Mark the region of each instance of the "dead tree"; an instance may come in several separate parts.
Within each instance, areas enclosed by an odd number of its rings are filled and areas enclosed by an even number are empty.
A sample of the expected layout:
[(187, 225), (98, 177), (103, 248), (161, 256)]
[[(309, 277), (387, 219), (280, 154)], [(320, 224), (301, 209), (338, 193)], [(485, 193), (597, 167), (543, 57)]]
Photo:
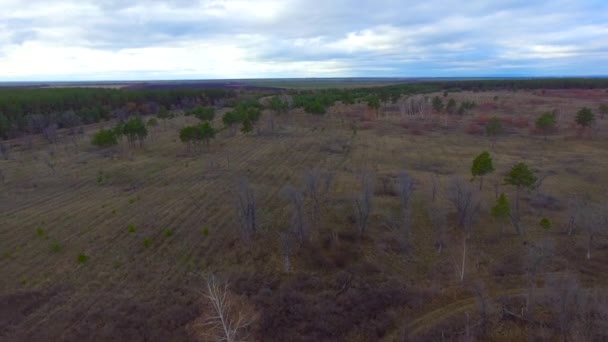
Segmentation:
[(587, 204), (577, 212), (576, 222), (576, 226), (580, 227), (585, 232), (586, 238), (586, 251), (587, 249), (586, 258), (591, 260), (591, 254), (594, 240), (602, 231), (600, 230), (605, 229), (608, 219), (608, 215), (600, 205), (592, 204)]
[(492, 314), (493, 308), (488, 291), (483, 281), (480, 280), (475, 282), (472, 286), (471, 291), (475, 296), (479, 313), (480, 319), (480, 323), (479, 321), (481, 331), (480, 332), (479, 340), (483, 341), (487, 339), (489, 319)]
[(54, 160), (52, 159), (52, 155), (44, 155), (41, 159), (47, 167), (52, 175), (54, 176), (56, 173), (56, 169), (55, 171), (56, 164)]
[(409, 241), (409, 236), (411, 232), (411, 220), (412, 222), (411, 214), (410, 201), (412, 193), (414, 189), (413, 180), (405, 171), (399, 172), (398, 181), (398, 191), (400, 199), (401, 212), (402, 216), (402, 226), (403, 234), (406, 240)]
[(439, 186), (437, 177), (435, 173), (431, 173), (431, 177), (430, 175), (431, 181), (431, 201), (434, 202), (436, 201), (438, 186)]
[(457, 225), (465, 231), (468, 237), (470, 237), (473, 225), (479, 213), (480, 207), (480, 201), (474, 188), (467, 182), (460, 178), (454, 178), (449, 185), (447, 194), (448, 200), (452, 203), (456, 210), (457, 218)]
[(58, 138), (58, 128), (56, 123), (50, 123), (48, 126), (43, 129), (43, 134), (49, 143), (54, 144), (57, 142)]
[(457, 273), (458, 277), (461, 282), (464, 282), (465, 271), (466, 267), (467, 251), (467, 236), (463, 233), (463, 238), (462, 253), (460, 261), (458, 257), (454, 257), (454, 262), (453, 260)]
[(292, 208), (292, 213), (291, 222), (292, 230), (297, 236), (299, 240), (302, 244), (308, 241), (309, 237), (309, 231), (307, 223), (305, 217), (304, 202), (304, 198), (300, 190), (288, 184), (283, 190), (283, 194), (290, 203)]
[(526, 269), (528, 284), (528, 291), (526, 301), (526, 310), (523, 316), (529, 320), (534, 320), (534, 313), (536, 301), (535, 294), (537, 275), (541, 270), (543, 265), (548, 258), (553, 245), (547, 240), (545, 240), (538, 243), (529, 243), (526, 258)]
[(444, 207), (436, 204), (432, 204), (427, 207), (427, 214), (431, 222), (431, 224), (435, 238), (435, 243), (438, 253), (442, 253), (445, 244), (447, 228), (447, 213)]
[(312, 224), (319, 225), (321, 218), (321, 211), (332, 184), (334, 176), (334, 174), (325, 170), (315, 169), (306, 170), (304, 177), (305, 189), (304, 193), (310, 199), (310, 208), (309, 212)]
[(242, 179), (239, 183), (237, 191), (237, 204), (236, 202), (237, 215), (239, 219), (241, 234), (242, 238), (246, 241), (250, 241), (255, 235), (257, 231), (256, 200), (252, 190), (249, 185), (248, 181), (246, 179)]
[(4, 160), (9, 160), (10, 156), (10, 146), (7, 142), (7, 144), (0, 142), (0, 153), (2, 156)]
[(362, 174), (361, 185), (361, 193), (355, 199), (355, 214), (358, 230), (360, 235), (363, 235), (365, 233), (368, 223), (369, 218), (372, 208), (372, 203), (374, 184), (374, 176), (370, 173), (366, 172)]
[(565, 274), (567, 275), (547, 276), (546, 283), (550, 293), (550, 303), (555, 321), (554, 326), (558, 329), (563, 341), (568, 341), (571, 333), (573, 324), (575, 321), (581, 297), (581, 289), (577, 280), (573, 275)]
[(285, 272), (287, 273), (291, 273), (292, 269), (291, 257), (292, 253), (292, 246), (290, 234), (289, 232), (285, 232), (280, 234), (280, 238), (281, 246), (283, 252), (284, 258), (284, 262)]
[(216, 341), (234, 342), (239, 341), (244, 341), (247, 339), (246, 332), (247, 327), (251, 324), (251, 317), (247, 317), (243, 312), (237, 311), (235, 303), (231, 299), (227, 284), (221, 284), (213, 275), (207, 279), (206, 285), (207, 289), (204, 295), (210, 303), (213, 313), (202, 326), (205, 327), (205, 335)]

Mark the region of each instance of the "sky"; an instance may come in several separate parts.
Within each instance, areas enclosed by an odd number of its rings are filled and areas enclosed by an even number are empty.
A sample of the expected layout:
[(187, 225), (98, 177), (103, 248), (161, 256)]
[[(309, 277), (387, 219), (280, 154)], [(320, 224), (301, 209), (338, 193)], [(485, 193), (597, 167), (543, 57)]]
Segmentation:
[(0, 0), (0, 81), (217, 79), (242, 78), (351, 77), (595, 76), (608, 74), (608, 0), (556, 0), (548, 1), (516, 0), (427, 0), (421, 1), (395, 0), (356, 1), (344, 0), (80, 0)]

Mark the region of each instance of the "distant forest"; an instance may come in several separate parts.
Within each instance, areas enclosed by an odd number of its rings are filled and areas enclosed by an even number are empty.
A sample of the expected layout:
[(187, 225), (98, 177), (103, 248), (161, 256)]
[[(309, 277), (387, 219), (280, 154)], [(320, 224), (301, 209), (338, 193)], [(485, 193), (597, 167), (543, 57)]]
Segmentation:
[[(189, 109), (201, 106), (231, 106), (226, 100), (237, 98), (237, 93), (233, 88), (185, 89), (177, 86), (173, 89), (144, 89), (70, 88), (0, 88), (0, 138), (5, 139), (14, 138), (27, 134), (43, 133), (45, 129), (70, 128), (111, 119), (123, 120), (134, 115), (156, 115), (170, 110)], [(539, 89), (572, 89), (608, 88), (608, 78), (552, 78), (547, 79), (454, 80), (418, 82), (378, 87), (343, 89), (311, 90), (289, 90), (277, 88), (262, 91), (262, 93), (284, 92), (295, 95), (295, 105), (304, 107), (310, 112), (321, 114), (336, 101), (351, 103), (374, 96), (381, 102), (396, 101), (403, 95), (441, 91), (473, 91)]]

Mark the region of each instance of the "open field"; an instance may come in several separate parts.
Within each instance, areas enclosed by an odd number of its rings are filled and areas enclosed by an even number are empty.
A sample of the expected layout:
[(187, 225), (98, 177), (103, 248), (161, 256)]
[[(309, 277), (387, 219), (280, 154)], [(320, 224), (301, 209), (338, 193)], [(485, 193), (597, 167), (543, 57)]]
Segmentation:
[[(605, 221), (599, 222), (591, 247), (592, 258), (586, 258), (589, 237), (581, 226), (571, 235), (566, 232), (576, 199), (604, 206), (608, 200), (608, 119), (597, 118), (595, 126), (583, 131), (575, 125), (575, 114), (581, 107), (597, 108), (608, 101), (607, 90), (546, 90), (436, 93), (426, 95), (422, 112), (412, 115), (404, 114), (399, 104), (382, 103), (377, 114), (365, 104), (335, 104), (323, 115), (311, 115), (298, 108), (276, 118), (276, 128), (270, 129), (271, 110), (265, 110), (256, 133), (234, 135), (223, 129), (209, 145), (189, 152), (179, 138), (179, 129), (198, 120), (178, 114), (152, 128), (142, 148), (122, 144), (103, 151), (91, 145), (91, 136), (101, 127), (112, 127), (113, 121), (88, 125), (76, 141), (61, 130), (58, 142), (51, 145), (38, 135), (28, 149), (24, 138), (9, 140), (10, 157), (0, 162), (0, 340), (161, 340), (166, 341), (207, 340), (205, 321), (212, 313), (205, 299), (206, 279), (212, 274), (229, 284), (230, 294), (249, 318), (248, 341), (344, 341), (457, 339), (468, 337), (491, 340), (518, 340), (530, 334), (553, 340), (563, 336), (549, 309), (562, 288), (554, 284), (559, 277), (575, 276), (579, 297), (592, 294), (598, 303), (605, 303), (608, 284), (608, 232)], [(294, 214), (285, 189), (289, 185), (303, 189), (309, 170), (325, 170), (333, 179), (321, 203), (318, 219), (307, 219), (308, 240), (285, 245), (284, 236), (294, 228)], [(457, 176), (469, 184), (472, 160), (483, 151), (490, 151), (496, 170), (485, 178), (483, 191), (472, 183), (481, 205), (468, 239), (456, 222), (455, 210), (449, 200), (450, 185)], [(522, 192), (522, 236), (509, 224), (498, 223), (490, 214), (498, 194), (505, 192), (513, 204), (516, 189), (502, 181), (512, 166), (523, 161), (544, 181), (538, 189)], [(242, 180), (248, 181), (256, 199), (258, 231), (252, 241), (243, 241), (236, 206)], [(361, 178), (365, 173), (374, 179), (373, 203), (366, 232), (358, 233), (353, 201), (361, 192)], [(399, 174), (404, 171), (413, 179), (414, 188), (409, 211), (409, 232), (400, 228)], [(477, 106), (464, 115), (435, 114), (429, 102), (436, 95), (443, 100), (474, 101)], [(540, 113), (557, 109), (557, 128), (545, 140), (533, 127)], [(443, 250), (439, 251), (428, 208), (447, 211)], [(499, 116), (505, 131), (494, 142), (484, 133), (490, 117)], [(608, 338), (604, 316), (589, 324), (594, 338)], [(568, 332), (574, 339), (583, 336), (577, 320)], [(459, 279), (464, 240), (466, 250), (464, 280)], [(542, 262), (529, 261), (537, 246), (543, 250)], [(535, 290), (537, 307), (524, 304)], [(221, 128), (223, 108), (212, 123)], [(479, 326), (480, 317), (487, 317), (487, 332)], [(542, 217), (552, 222), (550, 229), (539, 225)], [(536, 314), (522, 313), (522, 307), (532, 307)], [(310, 213), (310, 199), (305, 198), (306, 213)], [(481, 316), (480, 306), (492, 313)]]

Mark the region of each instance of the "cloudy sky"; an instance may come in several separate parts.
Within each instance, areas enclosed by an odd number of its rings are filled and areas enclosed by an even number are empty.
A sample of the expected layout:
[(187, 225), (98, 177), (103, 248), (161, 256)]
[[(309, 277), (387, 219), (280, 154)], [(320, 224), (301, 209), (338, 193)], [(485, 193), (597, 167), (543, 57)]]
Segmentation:
[(378, 0), (370, 1), (332, 0), (76, 0), (0, 0), (0, 81), (59, 80), (178, 79), (283, 77), (326, 77), (515, 76), (608, 75), (608, 0), (562, 0), (542, 1), (520, 0)]

